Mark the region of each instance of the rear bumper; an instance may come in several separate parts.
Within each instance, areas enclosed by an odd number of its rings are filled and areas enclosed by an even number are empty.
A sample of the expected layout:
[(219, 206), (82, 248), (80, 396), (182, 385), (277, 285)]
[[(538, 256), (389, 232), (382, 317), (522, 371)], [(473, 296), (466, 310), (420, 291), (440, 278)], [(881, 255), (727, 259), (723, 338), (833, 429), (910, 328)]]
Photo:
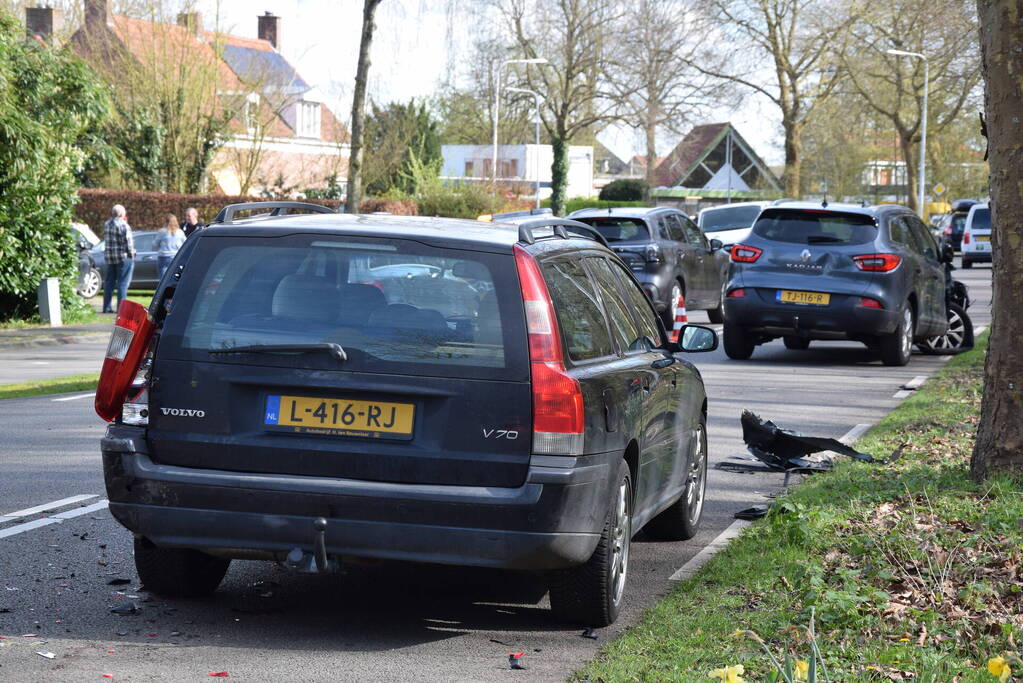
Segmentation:
[(656, 272), (632, 271), (634, 275), (657, 312), (664, 312), (672, 305), (669, 301), (671, 284), (674, 280), (671, 274), (664, 269), (660, 269)]
[(737, 325), (749, 331), (770, 336), (799, 336), (811, 339), (857, 339), (889, 334), (896, 331), (900, 318), (898, 310), (865, 308), (858, 305), (861, 297), (857, 295), (832, 294), (829, 306), (822, 306), (778, 303), (773, 297), (777, 290), (745, 287), (746, 296), (741, 298), (726, 298), (724, 302), (724, 315), (727, 323)]
[(992, 251), (980, 251), (964, 250), (962, 253), (962, 258), (964, 261), (975, 262), (992, 262)]
[(149, 458), (141, 429), (112, 424), (102, 442), (105, 479), (112, 514), (124, 527), (158, 545), (198, 549), (228, 557), (283, 560), (294, 547), (312, 553), (315, 539), (313, 519), (327, 518), (326, 547), (330, 555), (519, 569), (554, 569), (582, 563), (592, 554), (604, 524), (610, 498), (612, 464), (621, 454), (594, 455), (577, 458), (535, 457), (525, 484), (516, 488), (415, 485), (302, 476), (257, 474), (161, 465)]

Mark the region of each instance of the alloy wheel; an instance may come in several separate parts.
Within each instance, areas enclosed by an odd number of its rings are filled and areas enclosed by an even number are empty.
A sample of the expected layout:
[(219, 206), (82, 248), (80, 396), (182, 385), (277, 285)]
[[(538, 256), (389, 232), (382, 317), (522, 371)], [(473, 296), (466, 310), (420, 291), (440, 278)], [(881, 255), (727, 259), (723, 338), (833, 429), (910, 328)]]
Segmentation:
[(948, 329), (944, 335), (928, 338), (923, 344), (928, 348), (935, 351), (954, 351), (960, 348), (963, 344), (966, 337), (966, 333), (965, 322), (959, 312), (949, 306), (947, 314), (948, 316)]
[(706, 434), (702, 425), (697, 430), (696, 448), (689, 471), (686, 487), (686, 497), (689, 522), (694, 525), (700, 518), (705, 497), (707, 464)]
[(91, 298), (98, 294), (100, 287), (100, 278), (98, 272), (94, 269), (90, 269), (83, 279), (82, 285), (79, 290), (79, 294), (84, 298)]
[(913, 334), (913, 316), (911, 308), (907, 307), (903, 313), (903, 335), (901, 341), (901, 349), (903, 356), (908, 358), (911, 354)]
[(624, 478), (619, 487), (614, 516), (612, 538), (611, 577), (612, 595), (614, 603), (618, 604), (622, 597), (624, 590), (628, 568), (631, 534), (631, 492), (629, 482)]

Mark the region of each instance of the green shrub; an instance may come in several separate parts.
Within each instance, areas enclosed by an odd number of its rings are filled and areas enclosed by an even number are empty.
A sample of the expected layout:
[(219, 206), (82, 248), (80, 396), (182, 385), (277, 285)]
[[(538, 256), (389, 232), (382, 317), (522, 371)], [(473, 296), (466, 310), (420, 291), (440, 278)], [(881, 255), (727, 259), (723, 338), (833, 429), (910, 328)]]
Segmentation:
[(648, 189), (648, 185), (643, 180), (626, 178), (612, 181), (602, 188), (599, 194), (598, 199), (606, 201), (638, 201), (643, 199)]
[(77, 276), (77, 254), (70, 231), (78, 183), (76, 174), (84, 168), (92, 134), (109, 114), (109, 101), (105, 91), (86, 66), (65, 49), (53, 49), (38, 41), (25, 41), (23, 25), (5, 10), (0, 10), (0, 321), (15, 318), (27, 318), (36, 313), (38, 283), (47, 276), (61, 278), (61, 298), (68, 318), (73, 318), (84, 305), (74, 293)]

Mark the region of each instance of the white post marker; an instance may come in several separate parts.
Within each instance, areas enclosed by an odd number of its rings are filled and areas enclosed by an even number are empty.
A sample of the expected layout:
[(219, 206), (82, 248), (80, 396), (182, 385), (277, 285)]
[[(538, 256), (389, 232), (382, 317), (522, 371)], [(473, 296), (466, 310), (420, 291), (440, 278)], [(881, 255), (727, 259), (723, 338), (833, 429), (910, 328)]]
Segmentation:
[(51, 277), (41, 280), (38, 290), (38, 301), (40, 318), (43, 323), (55, 327), (62, 327), (62, 322), (61, 305), (59, 287), (59, 279), (54, 277)]
[(670, 335), (670, 341), (674, 343), (678, 343), (681, 328), (687, 323), (687, 316), (685, 308), (684, 296), (679, 296), (674, 303), (674, 309), (675, 313), (674, 317), (673, 328)]

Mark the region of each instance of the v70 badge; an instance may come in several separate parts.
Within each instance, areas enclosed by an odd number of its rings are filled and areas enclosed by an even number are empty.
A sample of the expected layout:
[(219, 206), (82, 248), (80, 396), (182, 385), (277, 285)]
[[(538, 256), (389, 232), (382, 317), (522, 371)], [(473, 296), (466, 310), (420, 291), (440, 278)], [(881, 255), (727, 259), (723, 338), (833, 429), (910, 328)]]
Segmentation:
[(514, 440), (518, 438), (519, 432), (515, 430), (489, 429), (484, 428), (482, 431), (485, 439), (501, 439)]

